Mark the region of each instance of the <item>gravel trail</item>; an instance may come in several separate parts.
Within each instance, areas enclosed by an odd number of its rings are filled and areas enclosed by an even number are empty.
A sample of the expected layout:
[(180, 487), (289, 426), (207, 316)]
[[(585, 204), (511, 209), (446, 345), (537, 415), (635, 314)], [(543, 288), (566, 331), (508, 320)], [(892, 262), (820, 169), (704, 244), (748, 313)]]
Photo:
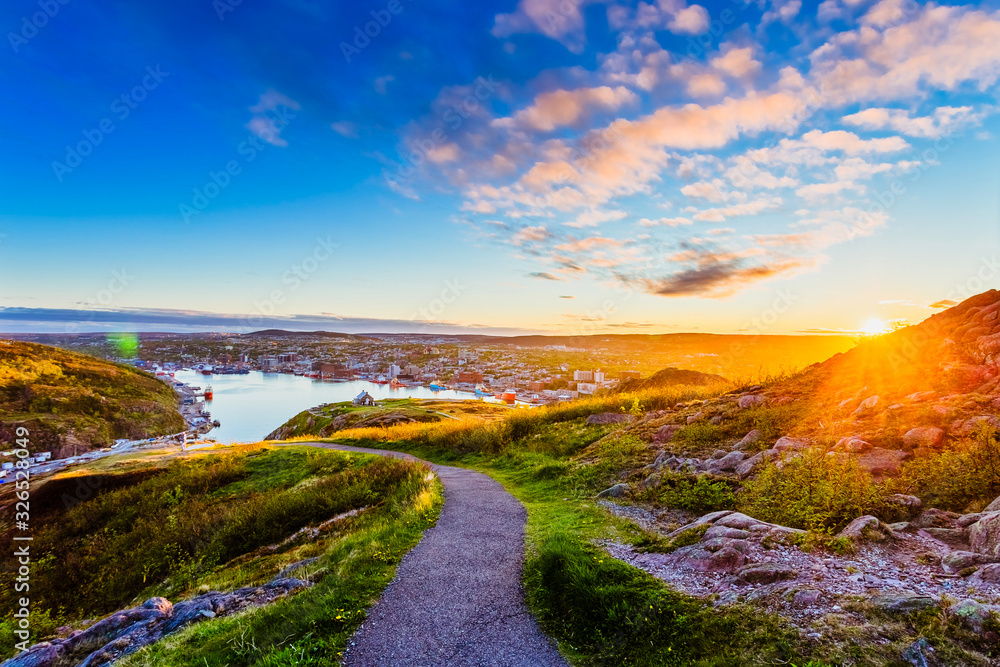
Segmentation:
[[(525, 508), (498, 483), (482, 473), (454, 467), (431, 465), (444, 485), (445, 500), (438, 523), (426, 532), (419, 544), (404, 557), (394, 578), (350, 642), (344, 664), (350, 666), (426, 667), (430, 666), (563, 667), (567, 664), (526, 607), (521, 583), (524, 555)], [(362, 452), (418, 460), (404, 453), (323, 443), (296, 443), (345, 451)]]

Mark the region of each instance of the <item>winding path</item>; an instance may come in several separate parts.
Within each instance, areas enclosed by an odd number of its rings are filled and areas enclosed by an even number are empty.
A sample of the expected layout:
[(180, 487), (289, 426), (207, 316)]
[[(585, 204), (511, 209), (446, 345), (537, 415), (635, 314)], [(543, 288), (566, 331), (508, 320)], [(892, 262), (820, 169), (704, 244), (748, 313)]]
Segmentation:
[[(349, 644), (344, 664), (348, 666), (425, 667), (433, 666), (567, 667), (552, 641), (543, 633), (525, 604), (521, 580), (524, 556), (525, 508), (496, 481), (481, 473), (455, 467), (430, 465), (443, 483), (446, 498), (438, 522), (400, 562), (396, 575)], [(324, 443), (295, 443), (345, 451), (363, 452), (419, 461), (410, 454)]]

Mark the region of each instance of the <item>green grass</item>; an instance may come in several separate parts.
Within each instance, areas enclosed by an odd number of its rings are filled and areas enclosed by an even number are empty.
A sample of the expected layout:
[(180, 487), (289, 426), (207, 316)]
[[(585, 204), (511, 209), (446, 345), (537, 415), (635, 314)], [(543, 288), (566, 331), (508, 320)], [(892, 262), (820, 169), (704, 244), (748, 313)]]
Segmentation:
[[(32, 574), (33, 625), (40, 638), (62, 623), (76, 624), (161, 594), (174, 602), (198, 593), (266, 583), (287, 565), (309, 558), (320, 559), (306, 571), (314, 586), (270, 606), (203, 623), (132, 658), (134, 664), (181, 665), (193, 664), (226, 665), (237, 655), (244, 665), (330, 664), (393, 574), (397, 563), (435, 520), (441, 503), (440, 487), (423, 465), (394, 459), (299, 447), (246, 446), (221, 453), (162, 462), (162, 467), (134, 466), (105, 480), (96, 497), (62, 512), (56, 504), (34, 536), (33, 549), (38, 559)], [(363, 511), (326, 528), (317, 538), (287, 539), (304, 526), (316, 526), (351, 509)], [(0, 606), (13, 610), (10, 569), (1, 574)], [(35, 492), (42, 497), (60, 493), (60, 484), (50, 482)], [(0, 641), (6, 642), (12, 631), (10, 617), (0, 622)], [(10, 530), (1, 538), (9, 548)]]

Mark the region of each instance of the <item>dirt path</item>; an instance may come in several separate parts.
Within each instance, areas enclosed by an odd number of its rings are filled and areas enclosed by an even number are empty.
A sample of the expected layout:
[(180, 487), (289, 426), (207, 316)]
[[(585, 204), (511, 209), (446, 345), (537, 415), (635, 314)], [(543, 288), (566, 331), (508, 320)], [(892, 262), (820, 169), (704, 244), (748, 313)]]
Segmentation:
[[(499, 484), (484, 474), (454, 467), (431, 465), (445, 487), (445, 501), (438, 523), (426, 532), (420, 543), (403, 559), (394, 578), (351, 641), (344, 664), (348, 666), (382, 665), (396, 667), (458, 666), (565, 667), (566, 663), (525, 606), (521, 581), (524, 556), (524, 530), (527, 510)], [(322, 443), (295, 443), (346, 451), (365, 452), (414, 460), (409, 454)]]

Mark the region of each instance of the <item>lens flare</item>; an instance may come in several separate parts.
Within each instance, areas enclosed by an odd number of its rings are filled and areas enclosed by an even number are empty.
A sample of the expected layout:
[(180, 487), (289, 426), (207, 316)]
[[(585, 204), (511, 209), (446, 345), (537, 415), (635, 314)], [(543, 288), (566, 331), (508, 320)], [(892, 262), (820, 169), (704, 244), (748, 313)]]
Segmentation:
[(112, 333), (107, 336), (108, 341), (119, 357), (124, 358), (136, 358), (139, 346), (139, 339), (137, 334), (133, 333)]
[(864, 323), (860, 330), (863, 334), (871, 336), (877, 336), (886, 333), (890, 330), (890, 323), (885, 321), (879, 320), (873, 318)]

